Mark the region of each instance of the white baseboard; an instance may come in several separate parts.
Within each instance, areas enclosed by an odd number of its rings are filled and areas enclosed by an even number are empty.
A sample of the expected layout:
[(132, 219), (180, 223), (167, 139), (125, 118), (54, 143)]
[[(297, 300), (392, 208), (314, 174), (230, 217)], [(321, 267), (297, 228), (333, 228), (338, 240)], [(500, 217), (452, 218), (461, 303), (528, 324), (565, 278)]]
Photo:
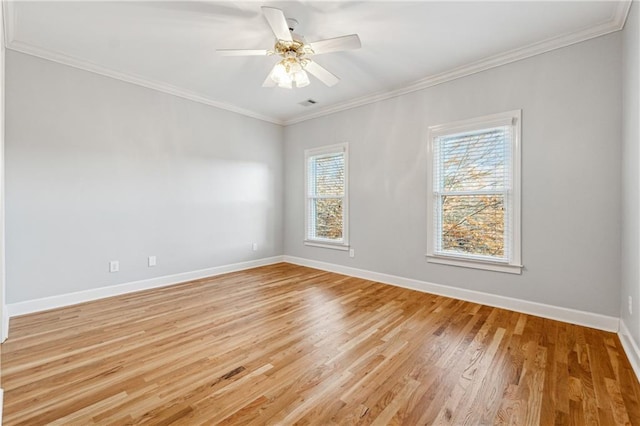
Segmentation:
[(619, 332), (619, 318), (566, 308), (454, 287), (329, 263), (285, 255), (221, 266), (105, 287), (15, 303), (7, 304), (4, 311), (8, 318), (21, 315), (57, 308), (133, 292), (172, 285), (188, 281), (281, 262), (285, 262), (356, 277), (419, 291), (440, 295), (510, 310), (613, 332)]
[(283, 259), (285, 262), (379, 282), (405, 288), (467, 301), (524, 313), (612, 332), (618, 332), (619, 318), (578, 310), (539, 303), (497, 295), (443, 285), (381, 273), (328, 263), (302, 258), (284, 255)]
[(9, 317), (7, 304), (2, 307), (2, 316), (0, 319), (1, 322), (0, 327), (0, 343), (4, 342), (8, 336), (9, 324)]
[(11, 317), (82, 303), (133, 292), (172, 285), (184, 282), (247, 269), (278, 263), (284, 261), (282, 256), (271, 257), (199, 270), (126, 283), (48, 297), (10, 304), (6, 305), (5, 312)]
[(638, 380), (640, 380), (640, 349), (637, 343), (629, 331), (624, 321), (625, 320), (620, 319), (620, 329), (618, 335), (622, 344), (624, 350), (628, 358)]

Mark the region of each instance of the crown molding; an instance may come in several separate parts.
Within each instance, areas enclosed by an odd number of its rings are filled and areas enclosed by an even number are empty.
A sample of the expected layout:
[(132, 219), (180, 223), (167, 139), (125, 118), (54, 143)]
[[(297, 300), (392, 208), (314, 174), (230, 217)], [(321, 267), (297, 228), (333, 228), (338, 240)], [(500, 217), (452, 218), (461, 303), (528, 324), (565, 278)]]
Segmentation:
[(310, 113), (299, 115), (287, 120), (282, 120), (228, 104), (213, 100), (199, 94), (165, 83), (130, 74), (120, 72), (77, 58), (15, 40), (15, 34), (17, 23), (17, 13), (12, 1), (1, 0), (4, 8), (5, 30), (5, 42), (6, 48), (127, 82), (246, 116), (275, 124), (286, 126), (392, 98), (418, 91), (450, 81), (558, 49), (621, 30), (624, 26), (633, 0), (618, 1), (611, 17), (602, 23), (573, 32), (554, 37), (519, 48), (495, 55), (421, 79), (397, 89), (382, 91), (325, 107)]
[(278, 125), (284, 125), (282, 120), (228, 104), (213, 100), (199, 94), (169, 84), (130, 74), (117, 71), (74, 57), (50, 50), (41, 48), (26, 42), (15, 40), (18, 18), (18, 13), (13, 1), (0, 0), (4, 11), (5, 35), (5, 48), (12, 50), (98, 74), (169, 94), (200, 103)]
[(578, 31), (557, 36), (519, 48), (495, 55), (421, 79), (400, 88), (389, 91), (382, 91), (345, 102), (332, 105), (307, 114), (299, 115), (282, 123), (286, 126), (350, 109), (381, 101), (424, 89), (457, 79), (548, 52), (621, 30), (624, 26), (631, 4), (631, 0), (619, 2), (610, 19), (600, 24), (582, 29)]
[(83, 60), (47, 49), (43, 49), (30, 44), (13, 39), (7, 44), (6, 48), (14, 51), (27, 54), (76, 68), (116, 79), (193, 101), (243, 115), (252, 118), (268, 122), (279, 125), (284, 125), (281, 120), (238, 107), (213, 100), (193, 92), (162, 82), (156, 81), (143, 77), (117, 71)]
[(14, 4), (12, 1), (1, 0), (1, 6), (3, 10), (2, 16), (4, 25), (4, 42), (6, 47), (12, 42), (14, 37), (16, 24), (17, 15)]

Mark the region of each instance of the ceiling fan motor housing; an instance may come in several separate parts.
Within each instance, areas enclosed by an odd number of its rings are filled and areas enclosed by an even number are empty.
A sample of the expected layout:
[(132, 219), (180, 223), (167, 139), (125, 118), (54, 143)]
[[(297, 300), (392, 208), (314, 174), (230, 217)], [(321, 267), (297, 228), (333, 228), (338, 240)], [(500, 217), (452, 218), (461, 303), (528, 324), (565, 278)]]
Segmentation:
[(292, 34), (293, 41), (277, 40), (274, 49), (275, 53), (283, 57), (296, 57), (301, 59), (308, 56), (313, 55), (313, 51), (309, 45), (306, 42), (303, 37), (297, 34), (293, 33)]

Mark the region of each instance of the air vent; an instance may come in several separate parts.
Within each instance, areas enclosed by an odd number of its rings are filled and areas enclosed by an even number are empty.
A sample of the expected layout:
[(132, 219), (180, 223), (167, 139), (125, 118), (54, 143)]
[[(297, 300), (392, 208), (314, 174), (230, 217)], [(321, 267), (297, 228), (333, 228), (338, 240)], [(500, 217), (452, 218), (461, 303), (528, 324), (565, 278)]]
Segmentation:
[(308, 107), (316, 104), (318, 102), (312, 99), (308, 99), (304, 101), (299, 103), (301, 105), (305, 107)]

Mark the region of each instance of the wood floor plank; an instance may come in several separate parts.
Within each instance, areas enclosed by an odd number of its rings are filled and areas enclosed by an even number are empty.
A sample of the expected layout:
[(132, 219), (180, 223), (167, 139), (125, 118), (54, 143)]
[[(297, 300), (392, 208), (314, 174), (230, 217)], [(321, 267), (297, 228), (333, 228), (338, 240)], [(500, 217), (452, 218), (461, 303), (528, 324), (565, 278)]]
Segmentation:
[(1, 380), (5, 390), (4, 425), (70, 424), (74, 425), (169, 424), (287, 425), (490, 424), (530, 425), (537, 424), (640, 424), (640, 386), (615, 334), (289, 264), (282, 263), (142, 292), (130, 294), (11, 319), (10, 338), (1, 345)]

